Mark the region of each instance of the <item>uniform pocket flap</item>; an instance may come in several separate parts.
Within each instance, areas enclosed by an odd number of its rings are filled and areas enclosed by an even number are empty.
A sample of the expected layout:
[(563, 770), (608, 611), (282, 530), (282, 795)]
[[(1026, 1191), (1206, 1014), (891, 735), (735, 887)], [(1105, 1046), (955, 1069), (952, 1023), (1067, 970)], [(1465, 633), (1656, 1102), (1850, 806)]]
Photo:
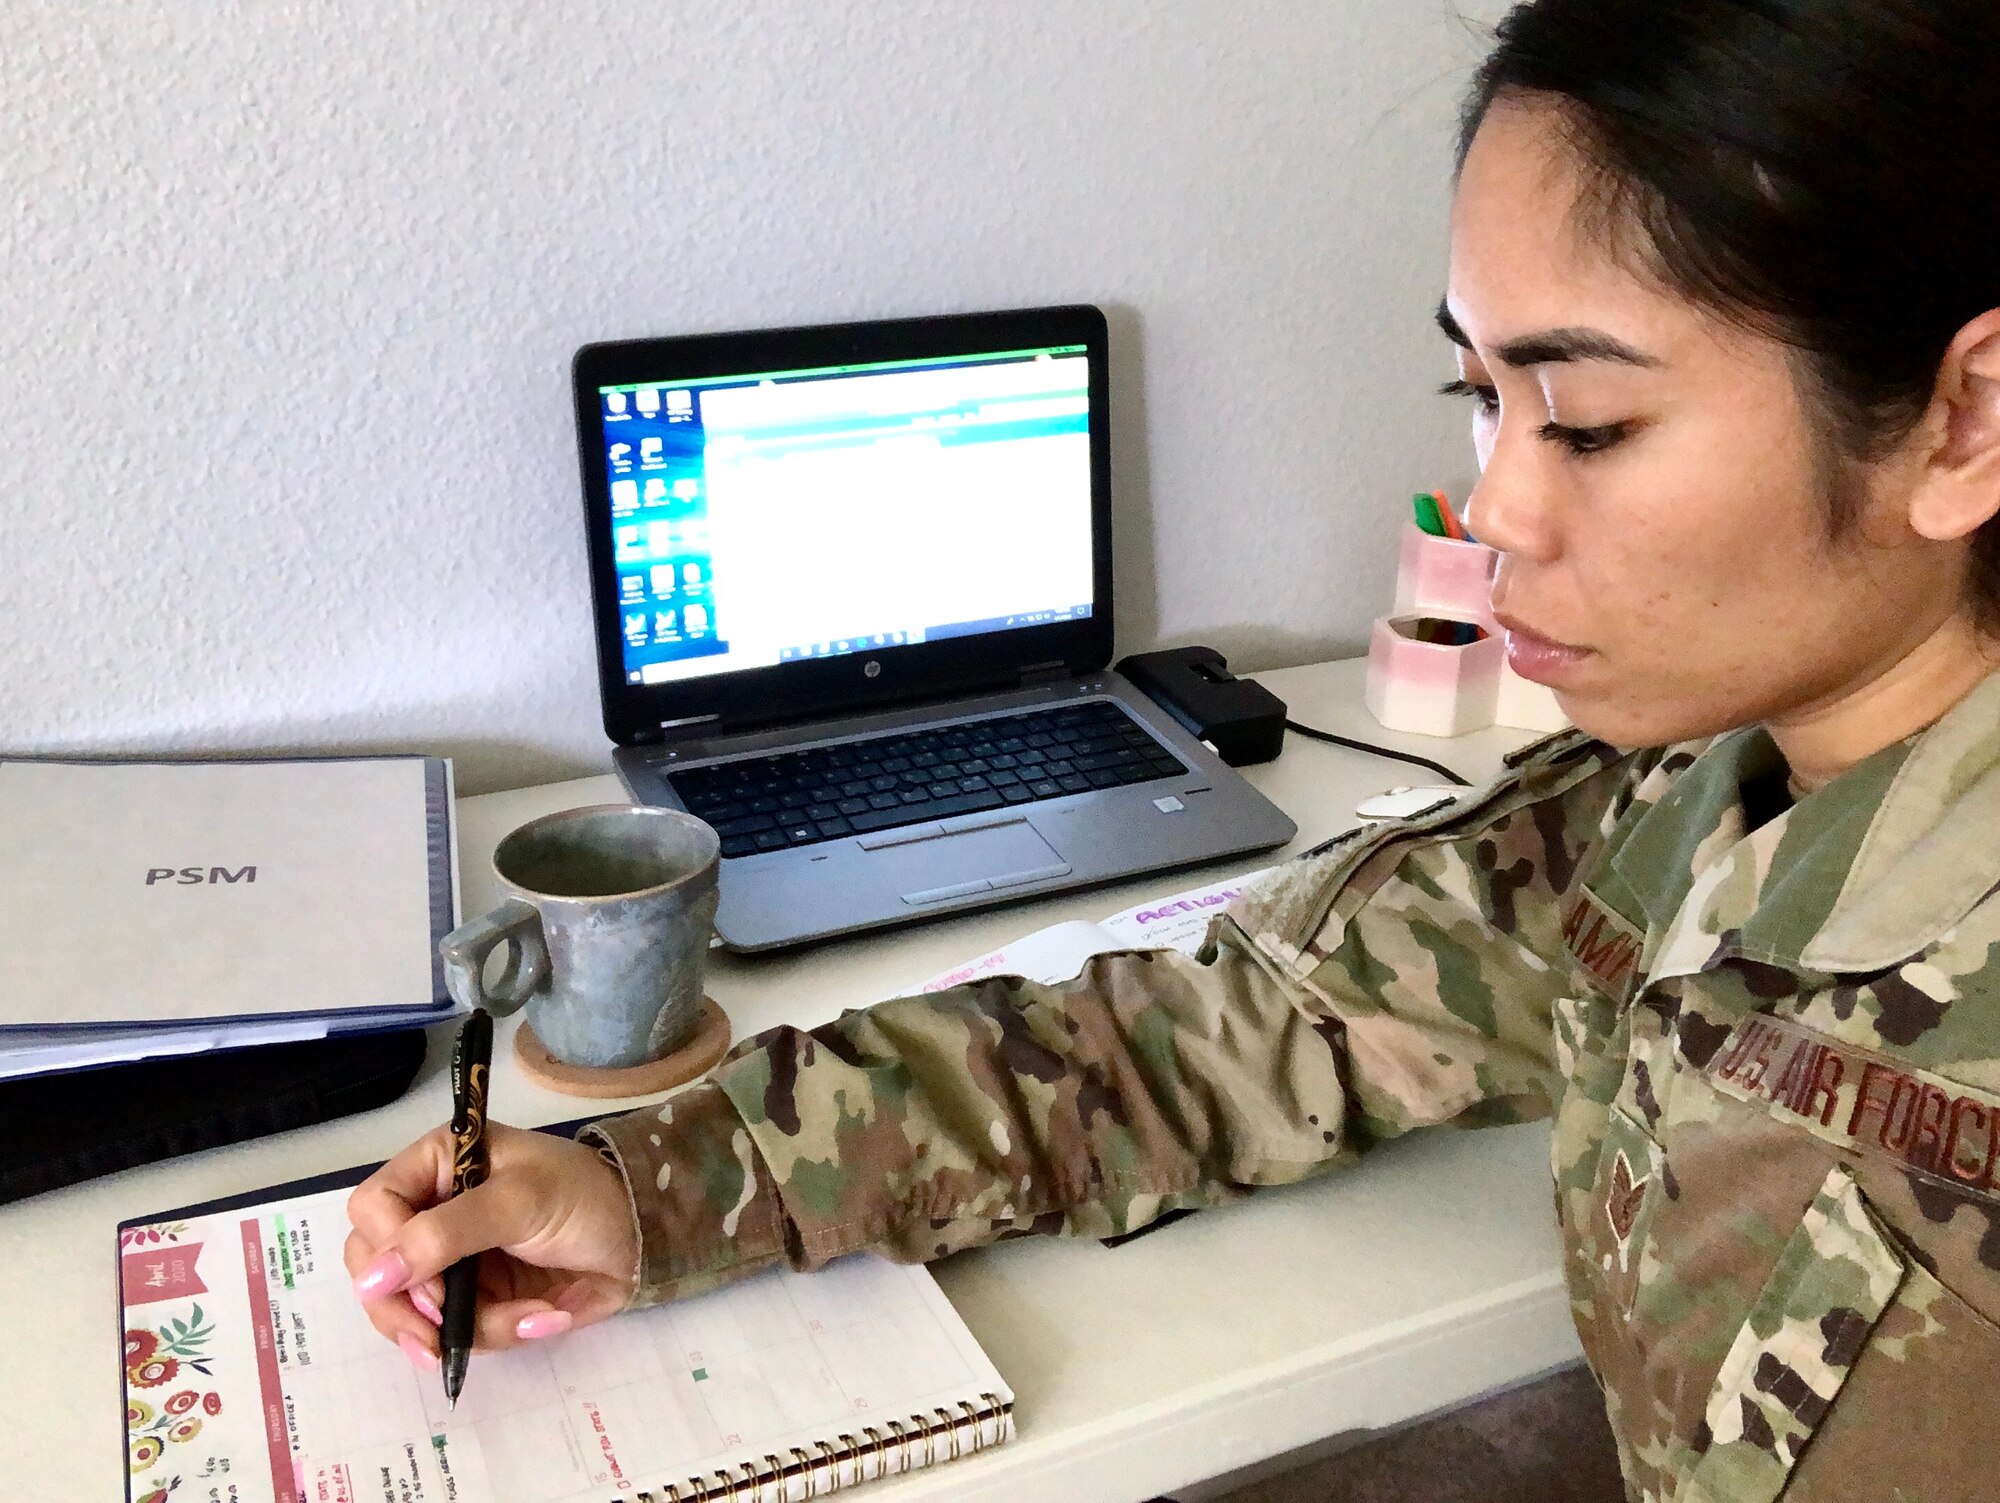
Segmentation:
[(1797, 1229), (1784, 1245), (1772, 1275), (1758, 1295), (1721, 1366), (1695, 1447), (1703, 1453), (1677, 1503), (1768, 1503), (1780, 1496), (1803, 1450), (1831, 1406), (1872, 1333), (1907, 1276), (1902, 1254), (1873, 1218), (1848, 1171), (1837, 1167), (1828, 1175)]

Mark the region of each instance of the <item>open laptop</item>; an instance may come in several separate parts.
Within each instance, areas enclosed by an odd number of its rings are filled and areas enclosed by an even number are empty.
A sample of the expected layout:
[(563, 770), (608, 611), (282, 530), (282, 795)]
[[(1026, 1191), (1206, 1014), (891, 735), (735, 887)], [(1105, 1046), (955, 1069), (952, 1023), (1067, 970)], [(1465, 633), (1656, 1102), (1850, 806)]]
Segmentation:
[(1292, 821), (1128, 683), (1111, 671), (1112, 563), (1106, 321), (1096, 307), (1074, 307), (598, 344), (580, 350), (573, 368), (604, 715), (620, 775), (636, 801), (685, 809), (716, 827), (723, 853), (717, 932), (726, 946), (747, 951), (789, 945), (1279, 845), (1296, 833)]

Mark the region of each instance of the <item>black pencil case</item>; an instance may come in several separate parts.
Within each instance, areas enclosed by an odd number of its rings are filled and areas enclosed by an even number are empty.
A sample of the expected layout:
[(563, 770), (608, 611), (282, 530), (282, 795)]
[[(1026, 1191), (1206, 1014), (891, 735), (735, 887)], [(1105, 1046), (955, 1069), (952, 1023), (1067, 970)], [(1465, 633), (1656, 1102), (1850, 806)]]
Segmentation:
[(400, 1097), (417, 1075), (425, 1058), (426, 1036), (422, 1029), (404, 1029), (190, 1054), (0, 1082), (0, 1203), (180, 1155), (323, 1122), (383, 1105)]

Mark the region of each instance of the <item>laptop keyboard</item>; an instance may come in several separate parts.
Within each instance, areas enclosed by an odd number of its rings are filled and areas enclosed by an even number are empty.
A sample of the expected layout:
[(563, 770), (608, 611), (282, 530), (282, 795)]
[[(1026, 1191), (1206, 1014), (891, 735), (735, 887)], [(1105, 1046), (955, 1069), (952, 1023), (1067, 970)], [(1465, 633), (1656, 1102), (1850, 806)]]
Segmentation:
[(1098, 700), (675, 772), (668, 779), (690, 812), (716, 828), (725, 858), (809, 845), (952, 817), (1180, 775), (1188, 769), (1112, 700)]

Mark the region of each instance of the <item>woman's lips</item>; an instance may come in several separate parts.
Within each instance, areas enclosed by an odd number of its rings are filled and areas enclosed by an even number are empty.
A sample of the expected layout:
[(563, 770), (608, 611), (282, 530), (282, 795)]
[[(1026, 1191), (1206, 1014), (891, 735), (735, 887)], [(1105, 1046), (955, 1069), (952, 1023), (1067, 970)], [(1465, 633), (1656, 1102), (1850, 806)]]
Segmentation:
[(1507, 655), (1509, 665), (1520, 677), (1554, 688), (1559, 688), (1591, 653), (1589, 649), (1565, 644), (1542, 637), (1527, 629), (1502, 620), (1502, 624), (1508, 632)]

